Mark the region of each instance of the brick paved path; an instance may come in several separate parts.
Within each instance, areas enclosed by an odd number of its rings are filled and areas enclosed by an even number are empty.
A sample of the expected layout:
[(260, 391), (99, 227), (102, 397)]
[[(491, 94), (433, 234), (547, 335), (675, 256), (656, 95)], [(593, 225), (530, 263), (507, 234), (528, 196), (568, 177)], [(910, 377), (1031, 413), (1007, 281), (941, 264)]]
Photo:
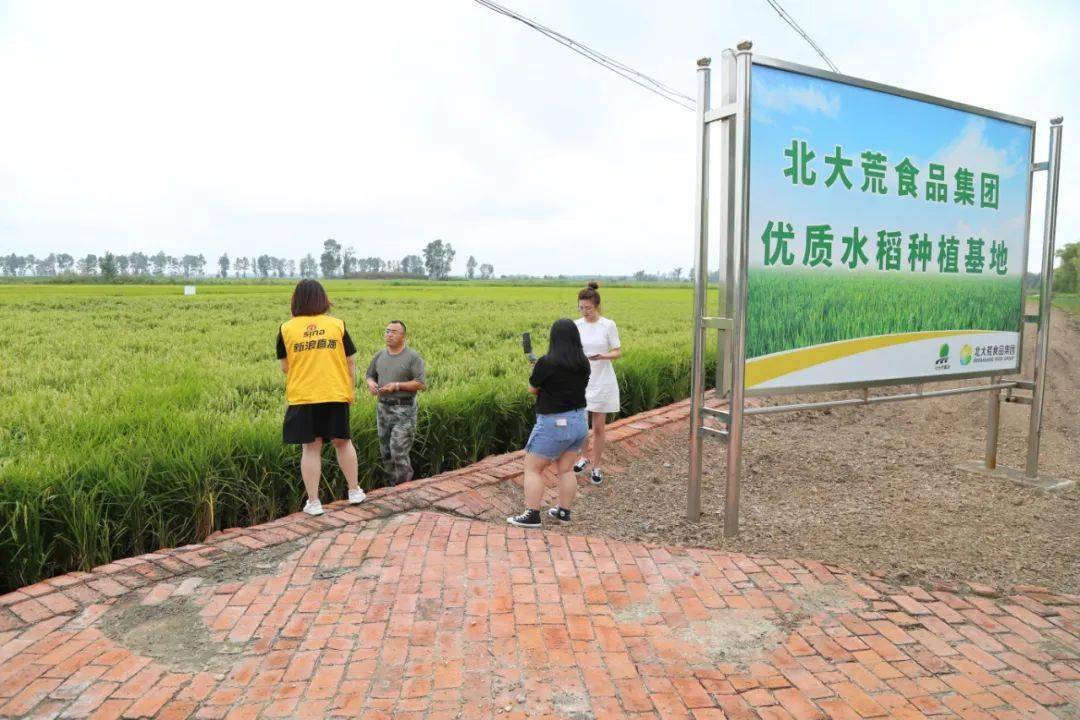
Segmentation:
[[(863, 717), (1080, 718), (1080, 597), (1058, 595), (1041, 588), (896, 588), (839, 568), (806, 561), (749, 557), (708, 550), (658, 547), (520, 529), (485, 521), (511, 509), (508, 492), (520, 479), (520, 456), (511, 453), (447, 475), (376, 493), (358, 509), (334, 504), (321, 519), (295, 515), (255, 528), (218, 533), (204, 544), (123, 560), (87, 573), (68, 574), (0, 597), (0, 717), (115, 717), (626, 718), (858, 718)], [(655, 432), (685, 431), (685, 403), (614, 425), (613, 436), (628, 449), (641, 448)]]

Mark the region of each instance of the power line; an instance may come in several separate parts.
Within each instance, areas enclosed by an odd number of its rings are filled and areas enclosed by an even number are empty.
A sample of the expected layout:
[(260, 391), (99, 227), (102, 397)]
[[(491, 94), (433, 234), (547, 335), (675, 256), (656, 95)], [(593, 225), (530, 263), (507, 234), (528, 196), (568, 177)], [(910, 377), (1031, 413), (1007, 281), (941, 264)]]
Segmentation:
[(779, 3), (778, 0), (765, 0), (788, 25), (792, 27), (799, 35), (805, 39), (830, 68), (834, 72), (840, 72), (836, 65), (828, 58), (824, 52), (787, 12)]
[(478, 4), (492, 11), (520, 22), (592, 61), (655, 94), (690, 110), (694, 110), (696, 101), (692, 98), (642, 73), (623, 63), (593, 49), (535, 21), (521, 15), (490, 0), (473, 0)]

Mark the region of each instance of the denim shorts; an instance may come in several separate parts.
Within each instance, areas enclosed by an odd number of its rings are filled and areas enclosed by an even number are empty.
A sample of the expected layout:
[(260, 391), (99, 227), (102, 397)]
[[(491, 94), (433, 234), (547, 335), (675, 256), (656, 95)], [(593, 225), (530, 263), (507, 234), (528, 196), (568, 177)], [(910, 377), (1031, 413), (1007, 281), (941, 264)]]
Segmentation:
[(536, 422), (525, 447), (526, 452), (553, 460), (558, 458), (567, 451), (579, 451), (583, 445), (588, 433), (588, 425), (585, 408), (559, 413), (536, 415)]

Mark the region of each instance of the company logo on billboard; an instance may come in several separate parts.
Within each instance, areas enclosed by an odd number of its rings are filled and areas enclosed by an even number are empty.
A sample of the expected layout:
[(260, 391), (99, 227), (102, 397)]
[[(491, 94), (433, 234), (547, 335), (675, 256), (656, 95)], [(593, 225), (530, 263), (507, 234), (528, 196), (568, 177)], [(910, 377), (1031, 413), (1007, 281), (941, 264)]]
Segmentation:
[(948, 344), (944, 342), (941, 346), (938, 353), (938, 357), (935, 361), (934, 366), (934, 371), (942, 371), (950, 369), (949, 355), (950, 349)]
[(960, 362), (961, 366), (966, 366), (972, 362), (973, 356), (973, 350), (972, 345), (966, 344), (961, 348), (960, 355)]
[(974, 347), (973, 354), (971, 361), (977, 364), (984, 363), (1014, 363), (1016, 358), (1017, 348), (1016, 344), (994, 344), (992, 345), (979, 345)]

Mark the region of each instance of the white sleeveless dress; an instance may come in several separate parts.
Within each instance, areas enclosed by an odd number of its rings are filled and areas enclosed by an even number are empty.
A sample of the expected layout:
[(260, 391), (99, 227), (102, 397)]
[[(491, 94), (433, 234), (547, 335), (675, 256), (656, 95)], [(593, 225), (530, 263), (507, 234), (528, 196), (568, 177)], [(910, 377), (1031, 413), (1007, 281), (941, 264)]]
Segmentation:
[[(590, 377), (586, 392), (586, 403), (588, 412), (617, 413), (620, 409), (620, 393), (612, 360), (590, 360), (591, 370)], [(615, 322), (601, 315), (596, 321), (591, 323), (582, 318), (575, 320), (581, 336), (584, 351), (587, 356), (608, 352), (621, 346), (617, 328)]]

